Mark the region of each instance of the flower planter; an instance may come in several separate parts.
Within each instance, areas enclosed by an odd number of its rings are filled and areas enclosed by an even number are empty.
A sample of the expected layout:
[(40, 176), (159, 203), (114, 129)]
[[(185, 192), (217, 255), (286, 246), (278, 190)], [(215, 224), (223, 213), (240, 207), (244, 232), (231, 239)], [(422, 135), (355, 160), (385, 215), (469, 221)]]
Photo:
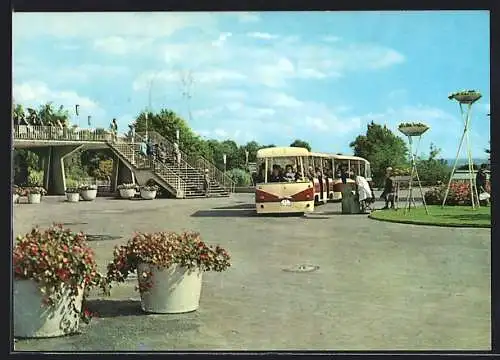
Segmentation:
[(136, 190), (134, 189), (119, 189), (120, 197), (126, 199), (130, 199), (134, 197), (136, 193)]
[(467, 104), (471, 104), (475, 102), (481, 98), (481, 94), (477, 93), (473, 93), (469, 94), (459, 94), (454, 96), (456, 100), (460, 102), (461, 103)]
[(19, 195), (17, 194), (13, 194), (13, 203), (18, 203), (19, 199)]
[(151, 200), (155, 199), (156, 195), (156, 190), (151, 191), (143, 189), (142, 190), (141, 188), (140, 193), (142, 199)]
[(42, 306), (43, 297), (38, 284), (32, 280), (14, 280), (13, 286), (14, 290), (14, 337), (35, 338), (54, 337), (66, 335), (76, 332), (79, 326), (80, 314), (83, 297), (83, 289), (80, 290), (74, 302), (75, 308), (71, 307), (69, 289), (65, 291), (59, 302), (54, 307)]
[(399, 131), (405, 135), (408, 136), (419, 136), (426, 132), (429, 128), (428, 127), (418, 126), (410, 126), (406, 127), (399, 127)]
[(28, 193), (28, 203), (33, 204), (39, 204), (41, 201), (41, 194), (30, 193), (29, 195)]
[(92, 201), (96, 199), (97, 195), (97, 189), (90, 189), (88, 190), (81, 190), (80, 194), (83, 200), (86, 201)]
[(202, 271), (198, 269), (190, 271), (183, 267), (176, 265), (161, 270), (154, 266), (142, 263), (138, 265), (138, 282), (144, 281), (140, 275), (144, 272), (152, 271), (151, 286), (147, 291), (141, 292), (141, 307), (145, 312), (166, 314), (183, 313), (194, 311), (198, 309), (200, 299), (202, 283)]
[(80, 194), (78, 193), (66, 193), (67, 201), (70, 202), (78, 202), (80, 198)]

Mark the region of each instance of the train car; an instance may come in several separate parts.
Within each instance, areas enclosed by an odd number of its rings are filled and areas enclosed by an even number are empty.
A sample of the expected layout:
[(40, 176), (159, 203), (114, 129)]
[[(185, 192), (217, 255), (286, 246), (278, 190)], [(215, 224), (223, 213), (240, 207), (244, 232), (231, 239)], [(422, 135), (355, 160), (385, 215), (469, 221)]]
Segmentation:
[(304, 165), (307, 161), (310, 155), (309, 151), (305, 148), (291, 147), (274, 147), (257, 150), (257, 171), (255, 191), (255, 198), (256, 210), (258, 214), (303, 213), (314, 211), (314, 188), (313, 184), (306, 175)]

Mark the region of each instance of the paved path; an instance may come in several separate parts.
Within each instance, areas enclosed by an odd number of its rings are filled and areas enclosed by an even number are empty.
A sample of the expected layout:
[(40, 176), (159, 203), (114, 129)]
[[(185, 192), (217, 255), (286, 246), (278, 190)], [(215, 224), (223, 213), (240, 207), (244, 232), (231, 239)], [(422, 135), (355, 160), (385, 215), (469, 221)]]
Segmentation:
[[(134, 231), (180, 230), (187, 229), (200, 231), (206, 242), (221, 244), (231, 252), (233, 265), (226, 273), (205, 273), (200, 309), (195, 313), (176, 315), (146, 315), (141, 313), (133, 281), (114, 289), (111, 298), (93, 297), (90, 302), (91, 309), (101, 314), (88, 326), (82, 325), (82, 334), (64, 338), (16, 341), (16, 350), (94, 350), (208, 350), (331, 349), (338, 350), (361, 349), (490, 349), (490, 229), (441, 228), (378, 222), (361, 215), (339, 215), (340, 204), (328, 204), (307, 217), (257, 217), (254, 213), (251, 194), (238, 194), (228, 199), (130, 201), (98, 198), (96, 202), (66, 203), (59, 197), (48, 197), (39, 205), (14, 205), (14, 234), (25, 233), (35, 224), (46, 226), (53, 221), (74, 224), (69, 227), (95, 235), (108, 235), (108, 240), (92, 240), (101, 267), (110, 260), (113, 246), (120, 243)], [(319, 265), (319, 270), (309, 273), (295, 273), (282, 270), (298, 264)]]

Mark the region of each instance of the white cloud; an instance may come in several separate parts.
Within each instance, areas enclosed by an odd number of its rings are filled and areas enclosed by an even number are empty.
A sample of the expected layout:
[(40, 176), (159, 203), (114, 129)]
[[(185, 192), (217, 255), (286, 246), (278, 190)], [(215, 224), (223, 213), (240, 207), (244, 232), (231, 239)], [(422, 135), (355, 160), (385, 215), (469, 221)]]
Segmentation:
[[(219, 69), (213, 68), (215, 69), (206, 69), (205, 71), (191, 72), (192, 83), (196, 86), (198, 84), (207, 84), (211, 86), (215, 83), (219, 83), (229, 81), (244, 81), (248, 78), (246, 75), (233, 70)], [(152, 81), (155, 85), (159, 83), (176, 84), (180, 89), (182, 82), (182, 71), (173, 71), (169, 71), (147, 72), (140, 75), (133, 83), (133, 89), (137, 91), (148, 89)]]
[(15, 102), (21, 104), (28, 106), (38, 106), (52, 101), (55, 105), (62, 105), (68, 109), (73, 109), (76, 104), (79, 104), (83, 114), (92, 114), (93, 117), (101, 118), (105, 113), (98, 103), (87, 97), (70, 90), (52, 90), (44, 82), (25, 82), (27, 83), (15, 84), (13, 86), (13, 97)]
[(285, 93), (275, 92), (271, 92), (273, 93), (268, 93), (263, 96), (269, 104), (274, 106), (277, 107), (294, 108), (299, 107), (303, 105), (303, 102), (297, 99), (296, 98)]
[(232, 33), (230, 32), (224, 32), (220, 34), (219, 35), (218, 39), (212, 42), (212, 46), (219, 47), (225, 46), (224, 45), (228, 38), (232, 36)]
[(96, 39), (93, 44), (95, 49), (99, 51), (115, 55), (125, 55), (131, 53), (137, 52), (153, 42), (153, 38), (129, 38), (131, 37), (126, 38), (118, 36), (111, 36), (109, 37)]
[(275, 39), (279, 37), (279, 35), (267, 33), (265, 32), (250, 32), (246, 34), (249, 37), (260, 39), (268, 40)]
[(327, 130), (329, 128), (324, 119), (315, 117), (309, 117), (309, 116), (305, 118), (306, 124), (310, 125), (311, 126), (316, 130), (321, 131)]
[(238, 18), (239, 22), (244, 23), (260, 22), (260, 16), (258, 13), (252, 12), (239, 12), (241, 13), (236, 13), (236, 15)]
[(214, 14), (207, 12), (174, 13), (164, 12), (126, 12), (78, 13), (63, 12), (59, 13), (13, 13), (13, 39), (28, 38), (35, 36), (50, 36), (60, 38), (80, 37), (85, 38), (103, 38), (115, 36), (122, 37), (133, 36), (137, 37), (156, 38), (166, 37), (181, 29), (192, 27), (207, 30), (215, 27), (216, 22)]
[(68, 67), (59, 67), (56, 71), (48, 65), (29, 60), (15, 60), (13, 64), (13, 75), (14, 79), (21, 82), (27, 79), (50, 79), (51, 84), (68, 84), (76, 82), (83, 83), (88, 82), (96, 78), (110, 78), (122, 75), (128, 73), (128, 68), (123, 66), (95, 64), (84, 64)]

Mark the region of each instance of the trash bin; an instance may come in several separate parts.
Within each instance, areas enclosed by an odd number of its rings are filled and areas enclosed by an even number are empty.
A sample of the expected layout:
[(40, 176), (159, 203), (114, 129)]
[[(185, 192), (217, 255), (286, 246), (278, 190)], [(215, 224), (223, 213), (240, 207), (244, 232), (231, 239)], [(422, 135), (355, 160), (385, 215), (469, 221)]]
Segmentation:
[(342, 214), (358, 214), (361, 212), (360, 207), (359, 199), (357, 195), (353, 194), (353, 190), (349, 187), (344, 185), (344, 189), (342, 191)]

